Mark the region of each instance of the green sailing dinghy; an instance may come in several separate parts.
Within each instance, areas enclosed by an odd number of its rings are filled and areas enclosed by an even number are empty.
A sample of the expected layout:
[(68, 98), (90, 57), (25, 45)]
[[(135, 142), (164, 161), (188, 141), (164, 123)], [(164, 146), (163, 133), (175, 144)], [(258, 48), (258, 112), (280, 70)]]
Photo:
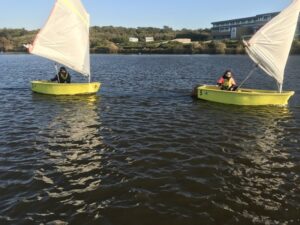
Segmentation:
[[(255, 63), (255, 67), (241, 84), (236, 91), (228, 91), (220, 90), (217, 86), (209, 85), (200, 85), (195, 88), (193, 92), (196, 98), (219, 103), (239, 105), (287, 105), (290, 97), (294, 95), (294, 91), (282, 91), (284, 76), (284, 72), (297, 26), (300, 9), (300, 0), (293, 0), (293, 2), (279, 14), (258, 30), (252, 38), (248, 41), (243, 41), (248, 55)], [(266, 90), (244, 89), (240, 87), (252, 74), (257, 66), (267, 74), (272, 77), (277, 81), (278, 87), (278, 91)]]

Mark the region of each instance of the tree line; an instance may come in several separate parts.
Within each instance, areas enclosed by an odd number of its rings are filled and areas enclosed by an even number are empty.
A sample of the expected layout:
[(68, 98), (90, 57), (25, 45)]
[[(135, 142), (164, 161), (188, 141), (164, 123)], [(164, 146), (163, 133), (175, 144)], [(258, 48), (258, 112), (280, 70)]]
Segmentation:
[[(211, 29), (194, 29), (196, 30), (187, 29), (175, 30), (170, 27), (166, 26), (162, 28), (147, 27), (129, 28), (109, 26), (100, 27), (96, 26), (90, 27), (90, 49), (91, 53), (128, 54), (244, 54), (245, 51), (241, 41), (231, 40), (213, 41), (211, 37)], [(9, 29), (5, 28), (0, 30), (0, 52), (26, 52), (26, 50), (23, 46), (23, 44), (32, 43), (39, 30), (33, 30), (29, 31), (25, 29)], [(291, 52), (294, 54), (300, 54), (300, 41), (295, 40)], [(182, 43), (171, 40), (184, 38), (191, 39), (191, 43)], [(128, 40), (131, 37), (137, 38), (139, 41), (135, 43)], [(154, 41), (146, 42), (146, 37), (153, 37)]]

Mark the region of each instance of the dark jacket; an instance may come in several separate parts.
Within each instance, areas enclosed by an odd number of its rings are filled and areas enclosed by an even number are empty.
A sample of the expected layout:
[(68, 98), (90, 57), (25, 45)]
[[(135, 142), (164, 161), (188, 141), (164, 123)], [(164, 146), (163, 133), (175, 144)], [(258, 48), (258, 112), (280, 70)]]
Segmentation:
[(71, 83), (71, 77), (69, 73), (67, 72), (66, 76), (63, 76), (62, 73), (59, 72), (56, 76), (55, 74), (55, 77), (50, 80), (53, 81), (58, 81), (60, 83)]

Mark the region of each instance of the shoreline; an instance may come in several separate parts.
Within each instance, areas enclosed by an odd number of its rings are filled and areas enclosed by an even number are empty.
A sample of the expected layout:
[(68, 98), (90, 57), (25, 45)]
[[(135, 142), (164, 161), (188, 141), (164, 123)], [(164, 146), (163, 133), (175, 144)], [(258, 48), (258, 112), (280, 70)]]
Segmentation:
[[(138, 53), (133, 52), (131, 53), (100, 53), (90, 52), (90, 55), (125, 55), (123, 56), (130, 55), (152, 55), (191, 55), (203, 55), (216, 56), (214, 55), (223, 56), (244, 56), (247, 54), (243, 53), (229, 53), (225, 54), (215, 53), (146, 53), (148, 52)], [(1, 52), (0, 55), (33, 55), (27, 52)], [(300, 55), (300, 53), (290, 53), (291, 56), (296, 55)]]

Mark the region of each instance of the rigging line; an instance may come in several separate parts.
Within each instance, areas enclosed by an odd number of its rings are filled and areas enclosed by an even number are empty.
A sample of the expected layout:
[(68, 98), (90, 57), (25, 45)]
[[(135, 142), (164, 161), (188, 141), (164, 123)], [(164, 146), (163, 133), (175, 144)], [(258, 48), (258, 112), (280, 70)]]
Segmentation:
[(237, 88), (238, 89), (251, 77), (254, 72), (258, 67), (258, 64), (255, 64), (254, 68), (249, 72), (247, 76), (241, 83)]
[(55, 63), (54, 65), (56, 72), (57, 75), (56, 75), (58, 78), (58, 83), (60, 83), (60, 78), (59, 77), (57, 64)]

